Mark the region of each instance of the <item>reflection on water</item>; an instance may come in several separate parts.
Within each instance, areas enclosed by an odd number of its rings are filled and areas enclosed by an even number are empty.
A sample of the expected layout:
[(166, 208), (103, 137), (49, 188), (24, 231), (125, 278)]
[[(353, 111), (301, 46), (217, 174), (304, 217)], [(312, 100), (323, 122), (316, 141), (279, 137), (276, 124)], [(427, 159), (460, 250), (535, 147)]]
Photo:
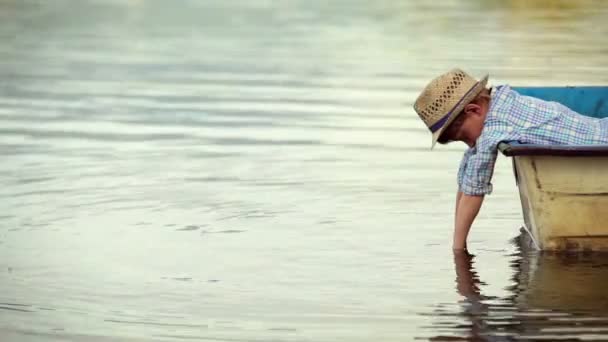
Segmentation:
[(434, 313), (440, 319), (431, 326), (441, 333), (429, 339), (436, 341), (494, 341), (603, 340), (608, 339), (608, 297), (605, 292), (608, 281), (608, 255), (600, 253), (596, 254), (561, 254), (530, 251), (519, 246), (519, 251), (511, 256), (513, 272), (512, 277), (513, 283), (507, 296), (484, 296), (482, 288), (484, 283), (475, 268), (473, 255), (463, 252), (454, 252), (454, 267), (456, 275), (456, 290), (463, 298), (459, 304), (461, 312), (447, 312), (441, 308)]
[[(441, 147), (429, 153), (430, 136), (410, 106), (427, 79), (456, 65), (477, 76), (489, 71), (493, 83), (509, 82), (515, 85), (608, 84), (608, 2), (600, 0), (568, 1), (498, 1), (292, 0), (272, 1), (56, 0), (0, 0), (0, 341), (175, 341), (179, 340), (256, 341), (407, 341), (417, 338), (455, 339), (476, 335), (487, 339), (556, 336), (592, 338), (608, 327), (601, 313), (604, 268), (586, 258), (566, 266), (564, 259), (522, 255), (509, 243), (522, 219), (509, 161), (500, 158), (495, 175), (494, 190), (472, 232), (470, 246), (476, 255), (474, 268), (457, 257), (459, 292), (454, 291), (453, 256), (449, 248), (456, 172), (463, 146)], [(567, 288), (580, 279), (586, 286), (568, 292)]]

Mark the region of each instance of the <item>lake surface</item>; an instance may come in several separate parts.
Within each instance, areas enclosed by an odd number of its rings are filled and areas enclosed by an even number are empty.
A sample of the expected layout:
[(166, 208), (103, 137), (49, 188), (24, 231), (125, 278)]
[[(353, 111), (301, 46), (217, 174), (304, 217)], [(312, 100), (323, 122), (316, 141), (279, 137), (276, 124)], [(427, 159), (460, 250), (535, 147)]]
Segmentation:
[(1, 0), (0, 13), (0, 341), (14, 341), (432, 341), (608, 340), (608, 260), (601, 256), (555, 256), (524, 252), (515, 241), (523, 220), (509, 160), (500, 156), (494, 179), (494, 193), (487, 200), (469, 238), (474, 257), (453, 254), (450, 247), (457, 168), (464, 146), (452, 145), (429, 152), (430, 135), (411, 108), (419, 89), (436, 75), (458, 65), (477, 77), (490, 73), (492, 84), (533, 85), (608, 84), (608, 3), (603, 1), (353, 1), (263, 1)]

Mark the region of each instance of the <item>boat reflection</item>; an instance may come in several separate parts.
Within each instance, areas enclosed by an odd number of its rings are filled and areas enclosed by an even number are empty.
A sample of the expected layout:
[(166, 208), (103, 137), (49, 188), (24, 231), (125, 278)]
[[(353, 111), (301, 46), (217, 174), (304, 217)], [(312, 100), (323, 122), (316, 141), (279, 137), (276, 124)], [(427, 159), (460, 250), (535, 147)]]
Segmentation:
[[(521, 291), (516, 298), (516, 305), (522, 309), (533, 310), (548, 310), (554, 312), (573, 313), (580, 312), (602, 314), (608, 314), (608, 253), (566, 253), (529, 251), (525, 248), (521, 248), (521, 258), (515, 273), (516, 281)], [(520, 238), (527, 238), (526, 234)]]
[(517, 254), (513, 255), (512, 268), (513, 285), (507, 289), (510, 294), (497, 297), (484, 294), (484, 285), (474, 266), (475, 256), (464, 252), (454, 252), (454, 266), (456, 277), (456, 290), (463, 300), (459, 302), (456, 310), (445, 310), (454, 306), (449, 304), (442, 304), (435, 314), (442, 320), (432, 326), (439, 334), (431, 338), (432, 341), (505, 341), (590, 340), (608, 340), (608, 254), (563, 254), (531, 251), (521, 247), (525, 244), (523, 235), (517, 241), (519, 249)]

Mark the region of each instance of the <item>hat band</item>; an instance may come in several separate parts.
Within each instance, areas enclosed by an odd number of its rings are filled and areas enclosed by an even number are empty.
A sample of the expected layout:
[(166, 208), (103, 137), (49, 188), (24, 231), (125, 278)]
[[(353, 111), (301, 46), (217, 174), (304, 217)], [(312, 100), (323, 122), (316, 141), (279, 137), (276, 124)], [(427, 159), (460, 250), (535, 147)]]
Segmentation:
[(441, 128), (442, 128), (446, 121), (448, 120), (455, 108), (457, 108), (466, 97), (476, 87), (479, 83), (480, 82), (476, 82), (452, 108), (449, 112), (438, 121), (436, 123), (429, 127), (429, 128), (433, 134), (434, 133)]

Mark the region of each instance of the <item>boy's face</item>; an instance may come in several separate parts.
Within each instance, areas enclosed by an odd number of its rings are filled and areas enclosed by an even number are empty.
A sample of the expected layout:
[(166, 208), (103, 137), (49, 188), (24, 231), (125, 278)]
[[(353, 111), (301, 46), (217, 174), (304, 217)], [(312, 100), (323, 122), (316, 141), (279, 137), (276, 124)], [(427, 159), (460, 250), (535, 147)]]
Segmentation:
[(471, 103), (465, 106), (462, 114), (464, 117), (461, 125), (457, 125), (457, 127), (449, 127), (445, 134), (448, 136), (450, 141), (462, 141), (470, 147), (475, 146), (477, 140), (482, 132), (486, 115), (489, 109), (489, 104), (486, 100), (479, 104)]

